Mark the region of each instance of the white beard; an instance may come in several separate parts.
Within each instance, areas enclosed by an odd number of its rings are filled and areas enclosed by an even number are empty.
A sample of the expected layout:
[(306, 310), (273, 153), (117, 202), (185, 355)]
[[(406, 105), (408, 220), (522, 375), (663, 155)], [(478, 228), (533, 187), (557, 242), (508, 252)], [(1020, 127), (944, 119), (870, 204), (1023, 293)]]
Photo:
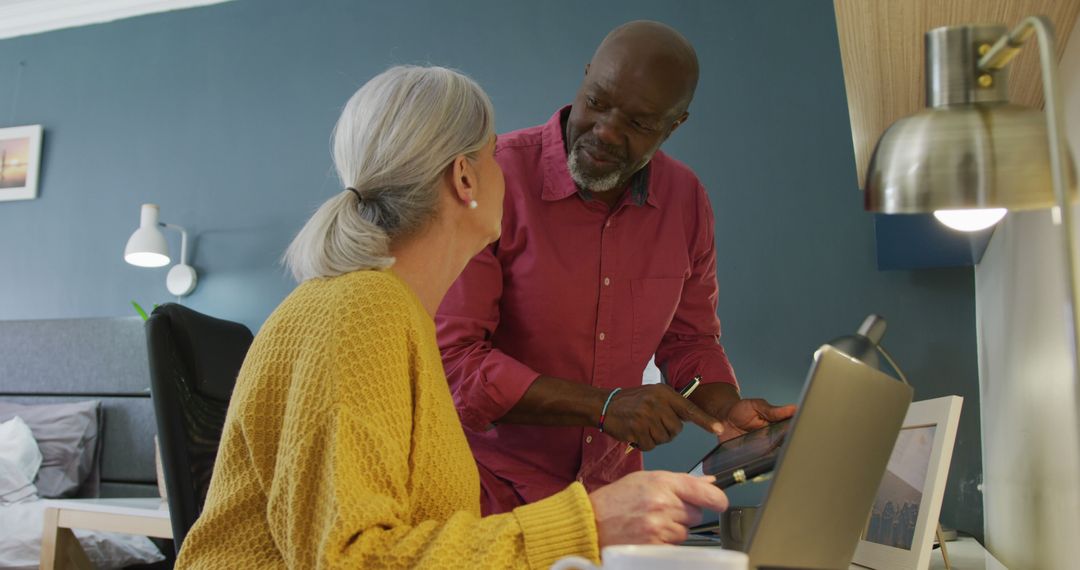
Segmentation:
[(606, 175), (600, 177), (590, 176), (583, 172), (578, 157), (578, 144), (568, 155), (567, 167), (571, 177), (577, 186), (595, 193), (603, 193), (616, 189), (620, 181), (622, 172), (618, 170)]

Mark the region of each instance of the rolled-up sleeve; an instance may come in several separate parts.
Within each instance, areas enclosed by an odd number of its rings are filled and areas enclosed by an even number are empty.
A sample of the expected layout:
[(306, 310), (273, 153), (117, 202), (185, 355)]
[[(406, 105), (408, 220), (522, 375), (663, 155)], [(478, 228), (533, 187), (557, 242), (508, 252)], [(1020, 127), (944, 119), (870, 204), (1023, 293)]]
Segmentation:
[(673, 318), (656, 351), (656, 363), (676, 389), (681, 389), (694, 375), (701, 374), (703, 382), (723, 382), (738, 386), (734, 371), (720, 341), (721, 327), (717, 312), (719, 292), (716, 271), (716, 258), (713, 223), (713, 212), (704, 189), (699, 185), (697, 191), (696, 215), (691, 226), (691, 268), (689, 277), (685, 281), (680, 300)]
[(474, 432), (486, 430), (514, 406), (540, 374), (514, 358), (492, 347), (491, 338), (499, 323), (499, 309), (503, 280), (501, 265), (494, 252), (495, 245), (491, 245), (473, 258), (445, 296), (436, 316), (437, 337), (445, 371), (454, 400), (463, 424)]

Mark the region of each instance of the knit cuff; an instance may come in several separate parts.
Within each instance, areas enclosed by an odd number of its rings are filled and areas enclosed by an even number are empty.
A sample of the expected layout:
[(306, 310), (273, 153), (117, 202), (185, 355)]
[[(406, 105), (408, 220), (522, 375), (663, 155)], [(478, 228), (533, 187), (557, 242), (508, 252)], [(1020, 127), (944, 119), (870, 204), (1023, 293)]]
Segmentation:
[(560, 492), (538, 502), (516, 508), (513, 512), (523, 531), (526, 556), (530, 567), (547, 569), (560, 557), (572, 555), (583, 556), (595, 562), (599, 561), (598, 539), (594, 515), (590, 501), (584, 487), (576, 482)]

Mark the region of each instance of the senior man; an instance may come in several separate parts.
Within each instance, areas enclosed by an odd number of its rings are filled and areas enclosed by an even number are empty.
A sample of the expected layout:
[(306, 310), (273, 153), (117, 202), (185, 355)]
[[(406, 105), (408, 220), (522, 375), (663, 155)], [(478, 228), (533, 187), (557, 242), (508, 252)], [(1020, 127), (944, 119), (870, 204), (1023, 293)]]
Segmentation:
[[(794, 406), (775, 407), (760, 399), (741, 399), (735, 375), (719, 340), (718, 293), (712, 210), (705, 189), (690, 168), (659, 151), (661, 144), (686, 121), (698, 78), (698, 61), (691, 43), (675, 30), (659, 22), (637, 21), (619, 26), (604, 39), (585, 68), (584, 78), (572, 104), (557, 111), (547, 123), (500, 136), (496, 156), (507, 180), (501, 239), (474, 258), (448, 293), (436, 317), (439, 344), (451, 390), (480, 471), (485, 514), (504, 512), (554, 494), (576, 478), (592, 490), (642, 467), (641, 452), (625, 453), (628, 442), (645, 451), (674, 438), (688, 420), (725, 439), (791, 416)], [(653, 356), (667, 383), (642, 386), (643, 371)], [(697, 376), (703, 384), (686, 400), (676, 392)]]

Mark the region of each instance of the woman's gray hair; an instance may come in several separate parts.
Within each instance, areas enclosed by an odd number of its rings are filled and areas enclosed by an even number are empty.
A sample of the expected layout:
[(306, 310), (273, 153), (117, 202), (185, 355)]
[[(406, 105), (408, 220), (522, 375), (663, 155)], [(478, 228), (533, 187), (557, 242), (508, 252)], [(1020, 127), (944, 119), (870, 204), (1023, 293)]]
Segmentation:
[(371, 79), (348, 100), (333, 133), (333, 159), (344, 189), (319, 207), (287, 248), (283, 261), (298, 281), (338, 275), (357, 270), (387, 268), (395, 262), (389, 251), (392, 243), (425, 228), (437, 216), (439, 178), (457, 155), (473, 156), (488, 143), (494, 131), (494, 111), (486, 94), (473, 80), (456, 71), (440, 67), (395, 66)]

